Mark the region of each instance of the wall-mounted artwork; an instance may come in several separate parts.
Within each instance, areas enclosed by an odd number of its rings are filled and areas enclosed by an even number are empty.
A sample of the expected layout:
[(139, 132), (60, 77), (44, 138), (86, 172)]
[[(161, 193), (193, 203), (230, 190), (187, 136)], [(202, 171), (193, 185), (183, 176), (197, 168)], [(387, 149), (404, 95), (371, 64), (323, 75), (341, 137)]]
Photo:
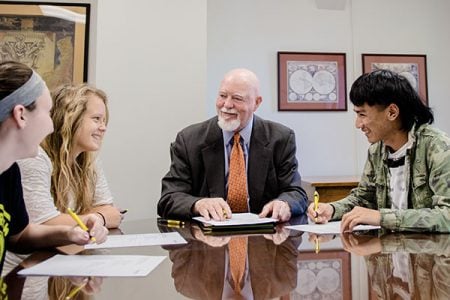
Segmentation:
[(43, 78), (50, 89), (65, 83), (79, 83), (87, 81), (87, 77), (90, 4), (84, 3), (15, 2), (14, 2), (1, 2), (0, 7), (0, 61), (6, 61), (11, 60), (23, 63), (37, 71)]
[(362, 54), (363, 73), (371, 72), (380, 69), (387, 69), (397, 73), (405, 77), (410, 82), (412, 86), (418, 93), (425, 104), (428, 105), (427, 79), (426, 64), (426, 55), (394, 54)]
[(346, 91), (346, 57), (345, 53), (314, 53), (292, 52), (278, 52), (278, 110), (281, 111), (343, 111), (347, 110)]

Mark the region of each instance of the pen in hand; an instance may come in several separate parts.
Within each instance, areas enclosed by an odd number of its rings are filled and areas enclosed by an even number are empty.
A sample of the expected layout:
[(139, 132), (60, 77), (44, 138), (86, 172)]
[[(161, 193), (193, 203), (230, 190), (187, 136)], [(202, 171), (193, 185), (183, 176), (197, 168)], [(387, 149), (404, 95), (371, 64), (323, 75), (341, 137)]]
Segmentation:
[(224, 220), (231, 219), (232, 217), (232, 212), (230, 208), (231, 207), (225, 207), (227, 208), (222, 208), (222, 216)]
[[(87, 232), (89, 231), (87, 227), (82, 221), (76, 213), (74, 212), (69, 208), (67, 210), (69, 214), (75, 221), (81, 229)], [(91, 240), (92, 242), (96, 242), (95, 236), (94, 238), (92, 235)]]
[(317, 224), (318, 218), (317, 220), (318, 215), (317, 211), (319, 203), (319, 194), (316, 190), (314, 193), (314, 202), (315, 218), (314, 220)]

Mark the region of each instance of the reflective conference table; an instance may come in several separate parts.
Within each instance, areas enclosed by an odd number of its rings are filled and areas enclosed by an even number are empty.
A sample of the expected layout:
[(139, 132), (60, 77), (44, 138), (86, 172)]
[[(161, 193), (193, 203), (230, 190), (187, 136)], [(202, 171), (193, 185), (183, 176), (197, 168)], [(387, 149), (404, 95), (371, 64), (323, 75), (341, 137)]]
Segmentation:
[[(450, 299), (450, 234), (402, 234), (373, 231), (355, 234), (317, 236), (302, 232), (289, 230), (279, 225), (274, 234), (258, 234), (248, 235), (248, 261), (247, 270), (250, 295), (244, 299)], [(43, 277), (23, 277), (16, 274), (17, 270), (50, 256), (56, 252), (39, 252), (30, 257), (3, 279), (1, 283), (1, 299), (5, 299), (5, 290), (8, 294), (8, 299), (203, 299), (222, 299), (227, 285), (226, 266), (227, 244), (232, 237), (205, 235), (198, 226), (187, 223), (183, 228), (158, 225), (156, 219), (123, 222), (120, 231), (114, 230), (111, 234), (127, 234), (177, 231), (187, 240), (187, 244), (175, 245), (121, 248), (85, 251), (80, 254), (126, 254), (167, 256), (147, 277), (121, 278), (90, 278), (88, 284), (72, 297), (67, 298), (68, 294), (83, 282), (83, 278)]]

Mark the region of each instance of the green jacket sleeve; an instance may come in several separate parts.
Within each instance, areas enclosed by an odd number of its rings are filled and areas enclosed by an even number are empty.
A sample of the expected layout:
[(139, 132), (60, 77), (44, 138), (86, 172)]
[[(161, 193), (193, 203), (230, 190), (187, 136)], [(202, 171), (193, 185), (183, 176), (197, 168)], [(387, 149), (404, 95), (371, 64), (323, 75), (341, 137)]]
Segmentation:
[(381, 209), (381, 225), (385, 228), (397, 231), (432, 232), (450, 232), (450, 139), (446, 136), (439, 135), (429, 136), (425, 135), (418, 144), (413, 162), (411, 166), (410, 201), (412, 205), (412, 209), (400, 210), (394, 210), (386, 208)]
[(407, 160), (410, 164), (407, 179), (409, 181), (408, 202), (409, 209), (397, 210), (390, 209), (389, 180), (389, 169), (384, 165), (384, 158), (385, 154), (381, 143), (370, 145), (368, 157), (359, 186), (351, 192), (349, 196), (332, 204), (335, 210), (333, 220), (339, 219), (347, 212), (356, 206), (360, 206), (372, 209), (378, 209), (381, 214), (381, 226), (386, 229), (397, 231), (430, 232), (450, 232), (450, 138), (442, 132), (427, 125), (423, 125), (416, 134), (416, 142)]

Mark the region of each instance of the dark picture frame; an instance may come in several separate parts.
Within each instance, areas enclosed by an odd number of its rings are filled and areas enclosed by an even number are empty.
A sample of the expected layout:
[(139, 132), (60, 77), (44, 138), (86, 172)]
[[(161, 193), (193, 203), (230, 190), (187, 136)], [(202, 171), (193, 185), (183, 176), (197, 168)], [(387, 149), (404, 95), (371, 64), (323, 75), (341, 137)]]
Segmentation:
[(407, 78), (413, 87), (418, 93), (424, 103), (428, 105), (427, 69), (426, 54), (372, 54), (362, 53), (362, 59), (363, 73), (368, 73), (380, 69), (387, 69), (400, 74)]
[(344, 250), (325, 250), (317, 253), (309, 251), (307, 252), (300, 252), (298, 255), (297, 264), (298, 270), (297, 287), (291, 293), (292, 299), (304, 298), (307, 299), (320, 299), (327, 298), (332, 294), (334, 299), (352, 299), (351, 286), (351, 254)]
[(48, 87), (52, 89), (62, 84), (87, 82), (90, 16), (90, 3), (25, 2), (6, 1), (0, 3), (0, 61), (12, 60), (24, 63), (39, 73), (46, 82)]
[(278, 68), (278, 111), (347, 111), (346, 90), (346, 53), (324, 53), (302, 52), (277, 52)]

